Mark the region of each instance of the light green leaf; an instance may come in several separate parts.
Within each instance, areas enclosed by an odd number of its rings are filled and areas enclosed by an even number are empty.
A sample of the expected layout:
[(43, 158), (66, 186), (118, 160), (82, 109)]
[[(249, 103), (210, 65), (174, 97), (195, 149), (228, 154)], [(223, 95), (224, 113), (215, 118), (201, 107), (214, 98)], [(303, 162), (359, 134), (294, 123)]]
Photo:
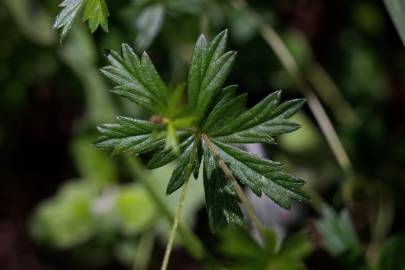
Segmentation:
[(405, 47), (405, 1), (403, 0), (384, 0), (385, 5), (390, 15), (399, 34), (404, 45)]
[(55, 29), (62, 29), (60, 35), (61, 42), (64, 39), (71, 28), (75, 20), (79, 15), (79, 14), (83, 9), (83, 20), (88, 22), (89, 27), (93, 33), (99, 25), (106, 31), (108, 31), (108, 23), (107, 18), (109, 14), (108, 8), (104, 0), (65, 0), (61, 2), (60, 6), (62, 9), (55, 19), (54, 26)]
[(320, 233), (323, 238), (323, 245), (331, 254), (335, 256), (339, 256), (345, 254), (351, 254), (357, 257), (361, 252), (361, 245), (353, 226), (348, 212), (346, 209), (339, 214), (332, 209), (328, 207), (324, 206), (322, 210), (322, 218), (317, 221), (316, 226)]
[(110, 160), (107, 154), (100, 151), (91, 146), (92, 138), (85, 136), (81, 136), (75, 139), (74, 139), (71, 146), (72, 152), (76, 166), (78, 169), (81, 176), (87, 180), (97, 184), (97, 186), (102, 188), (109, 184), (114, 183), (117, 179), (117, 173), (114, 164)]
[(92, 237), (96, 232), (97, 225), (96, 220), (91, 208), (91, 203), (97, 192), (93, 185), (89, 182), (85, 181), (73, 181), (66, 184), (57, 192), (56, 196), (40, 204), (34, 214), (31, 225), (31, 233), (34, 238), (46, 244), (60, 248), (70, 248), (78, 244), (83, 243)]
[(83, 7), (85, 3), (86, 0), (64, 0), (60, 5), (62, 8), (61, 12), (58, 14), (55, 20), (53, 28), (58, 29), (62, 29), (61, 34), (61, 40), (63, 40), (68, 32), (71, 28), (74, 21)]
[(83, 19), (84, 21), (88, 21), (89, 29), (90, 27), (91, 32), (93, 32), (97, 29), (99, 25), (103, 28), (104, 31), (108, 32), (108, 22), (107, 17), (108, 19), (109, 13), (108, 8), (104, 0), (87, 0), (84, 8), (83, 15)]
[(152, 200), (148, 194), (145, 189), (138, 185), (129, 185), (120, 188), (117, 195), (114, 212), (118, 215), (118, 219), (125, 233), (130, 234), (138, 233), (144, 230), (153, 225), (153, 221), (157, 213), (155, 206)]
[(135, 21), (136, 26), (137, 34), (135, 42), (135, 46), (138, 51), (142, 51), (149, 47), (152, 42), (155, 38), (161, 29), (164, 18), (164, 9), (162, 5), (158, 4), (150, 6), (143, 9), (140, 15), (136, 19), (136, 23)]

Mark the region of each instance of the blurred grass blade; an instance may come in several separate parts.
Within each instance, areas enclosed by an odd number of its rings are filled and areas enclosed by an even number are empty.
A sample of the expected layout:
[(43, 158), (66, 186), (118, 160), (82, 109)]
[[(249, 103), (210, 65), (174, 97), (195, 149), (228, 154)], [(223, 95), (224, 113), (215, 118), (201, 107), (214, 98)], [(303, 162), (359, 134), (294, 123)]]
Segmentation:
[(385, 5), (397, 30), (399, 34), (404, 45), (405, 47), (405, 0), (384, 0)]

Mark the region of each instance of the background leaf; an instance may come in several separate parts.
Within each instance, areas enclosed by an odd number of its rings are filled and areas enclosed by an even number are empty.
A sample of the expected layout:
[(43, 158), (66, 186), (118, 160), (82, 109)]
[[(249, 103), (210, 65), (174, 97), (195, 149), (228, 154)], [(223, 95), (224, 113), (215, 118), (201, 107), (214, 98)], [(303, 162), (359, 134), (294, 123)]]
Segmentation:
[(155, 4), (157, 5), (152, 5), (145, 8), (141, 11), (140, 15), (136, 18), (135, 25), (137, 31), (137, 35), (135, 41), (135, 46), (138, 52), (144, 50), (149, 47), (152, 42), (155, 38), (161, 29), (164, 18), (164, 7), (159, 4)]

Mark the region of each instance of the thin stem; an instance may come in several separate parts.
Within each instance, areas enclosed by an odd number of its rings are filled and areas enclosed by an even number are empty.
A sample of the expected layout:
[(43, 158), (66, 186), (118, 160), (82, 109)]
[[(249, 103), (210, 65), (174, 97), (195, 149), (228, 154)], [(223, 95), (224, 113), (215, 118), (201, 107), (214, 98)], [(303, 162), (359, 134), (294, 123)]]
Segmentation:
[[(138, 181), (141, 181), (151, 197), (152, 197), (158, 208), (163, 215), (170, 223), (174, 222), (174, 217), (172, 211), (170, 210), (160, 194), (152, 183), (157, 182), (156, 179), (152, 179), (152, 177), (145, 169), (140, 162), (136, 157), (125, 156), (125, 161), (128, 168), (130, 168), (132, 172)], [(192, 255), (194, 259), (198, 260), (202, 260), (206, 257), (211, 257), (204, 248), (203, 244), (202, 244), (200, 239), (187, 227), (179, 223), (179, 232), (183, 240), (183, 244), (186, 250)]]
[(250, 201), (247, 198), (241, 187), (231, 171), (217, 152), (210, 139), (204, 134), (202, 134), (202, 137), (212, 155), (217, 161), (219, 166), (224, 173), (226, 179), (230, 182), (245, 208), (247, 214), (252, 222), (253, 225), (259, 234), (262, 236), (265, 230), (265, 229), (259, 220)]
[(166, 270), (168, 265), (176, 234), (178, 225), (180, 221), (182, 208), (183, 208), (184, 204), (185, 197), (188, 185), (188, 178), (184, 182), (181, 192), (174, 219), (173, 225), (170, 233), (168, 243), (166, 247), (165, 253), (163, 261), (161, 268), (161, 270)]
[(181, 216), (181, 211), (183, 207), (184, 203), (185, 196), (188, 184), (188, 181), (193, 171), (193, 167), (194, 161), (197, 157), (198, 146), (200, 139), (199, 133), (195, 136), (194, 143), (193, 148), (192, 148), (188, 162), (184, 170), (184, 176), (183, 174), (184, 183), (181, 192), (178, 205), (177, 207), (173, 224), (166, 249), (163, 262), (160, 270), (166, 270), (168, 265), (173, 245), (176, 234), (177, 229)]
[(294, 80), (301, 91), (308, 101), (308, 105), (315, 118), (331, 149), (338, 163), (347, 174), (351, 174), (352, 170), (351, 162), (330, 120), (317, 96), (313, 92), (311, 87), (303, 78), (298, 65), (287, 47), (276, 32), (271, 25), (265, 22), (252, 10), (249, 7), (245, 0), (233, 0), (232, 3), (235, 8), (240, 9), (248, 10), (252, 18), (259, 26), (260, 33), (263, 38), (272, 49), (286, 70)]
[(147, 232), (146, 232), (141, 235), (133, 266), (133, 270), (145, 270), (149, 267), (148, 266), (153, 248), (154, 242), (154, 233), (153, 231), (149, 231)]

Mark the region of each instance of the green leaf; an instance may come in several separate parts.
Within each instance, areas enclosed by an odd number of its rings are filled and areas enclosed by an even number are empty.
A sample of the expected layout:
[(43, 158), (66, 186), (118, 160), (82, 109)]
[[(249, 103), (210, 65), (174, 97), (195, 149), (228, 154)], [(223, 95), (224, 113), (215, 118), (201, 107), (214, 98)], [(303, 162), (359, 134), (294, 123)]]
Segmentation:
[(405, 258), (403, 254), (405, 247), (405, 235), (403, 232), (402, 234), (398, 234), (391, 237), (385, 242), (382, 248), (381, 255), (380, 254), (378, 265), (379, 265), (378, 269), (383, 270), (405, 270)]
[(308, 199), (304, 192), (300, 188), (306, 183), (302, 180), (287, 173), (281, 171), (283, 167), (281, 163), (263, 159), (257, 157), (244, 151), (223, 143), (214, 139), (213, 141), (213, 145), (219, 156), (228, 166), (236, 178), (246, 185), (258, 196), (264, 193), (275, 202), (285, 209), (290, 209), (291, 199), (304, 200)]
[(153, 221), (156, 216), (157, 212), (152, 200), (144, 188), (138, 185), (127, 185), (129, 186), (124, 186), (119, 189), (114, 208), (114, 212), (118, 215), (118, 220), (122, 228), (125, 233), (130, 234), (138, 233), (143, 230), (147, 229), (154, 224)]
[(62, 29), (60, 34), (61, 38), (59, 39), (63, 40), (66, 36), (66, 35), (71, 28), (74, 21), (83, 7), (86, 1), (87, 0), (65, 0), (61, 2), (60, 7), (62, 7), (61, 11), (57, 16), (54, 23), (53, 27), (56, 29)]
[[(220, 126), (206, 127), (207, 133), (219, 140), (226, 143), (274, 143), (274, 137), (282, 134), (291, 132), (299, 128), (299, 125), (287, 120), (302, 107), (304, 100), (300, 99), (292, 100), (286, 102), (279, 105), (281, 91), (277, 91), (268, 96), (254, 107), (242, 113), (239, 112), (239, 117), (230, 118), (228, 123)], [(220, 112), (222, 108), (214, 108), (209, 117), (213, 114), (213, 122), (217, 122), (219, 117), (222, 113)]]
[(231, 263), (229, 269), (238, 270), (276, 269), (279, 270), (301, 270), (306, 269), (303, 260), (309, 253), (310, 247), (307, 238), (302, 233), (294, 234), (286, 238), (277, 251), (276, 245), (277, 241), (275, 234), (269, 231), (265, 231), (263, 234), (263, 243), (260, 245), (249, 236), (247, 232), (235, 227), (229, 227), (221, 233), (221, 240), (219, 247), (223, 255), (225, 255)]
[(92, 183), (88, 181), (71, 181), (61, 187), (61, 188), (54, 197), (40, 204), (34, 213), (31, 225), (31, 233), (34, 238), (46, 244), (60, 248), (69, 248), (85, 242), (89, 239), (94, 236), (97, 231), (97, 226), (96, 217), (92, 211), (92, 200), (96, 197), (97, 191)]
[(116, 124), (104, 124), (99, 126), (98, 129), (102, 135), (94, 142), (94, 146), (100, 149), (109, 150), (113, 149), (113, 154), (128, 153), (137, 155), (154, 150), (158, 149), (164, 146), (165, 142), (164, 138), (153, 138), (152, 133), (154, 129), (159, 128), (159, 126), (150, 122), (126, 117), (117, 117), (118, 123)]
[(210, 44), (208, 45), (204, 35), (200, 36), (195, 46), (191, 62), (188, 78), (188, 99), (190, 107), (194, 109), (197, 119), (200, 119), (212, 103), (212, 99), (220, 89), (226, 78), (232, 66), (236, 53), (232, 51), (228, 52), (224, 52), (227, 38), (227, 31), (225, 30), (216, 36)]
[(404, 45), (405, 47), (405, 1), (403, 0), (384, 0), (385, 5), (391, 17)]
[(141, 51), (149, 47), (152, 42), (155, 38), (161, 29), (164, 18), (164, 10), (163, 5), (157, 4), (155, 5), (149, 6), (143, 9), (140, 15), (136, 18), (135, 27), (136, 25), (137, 34), (135, 42), (136, 50)]
[(194, 142), (188, 146), (180, 156), (179, 158), (177, 167), (173, 171), (171, 178), (168, 184), (166, 193), (168, 195), (172, 193), (182, 186), (191, 174), (193, 171), (195, 165), (194, 161), (197, 155), (198, 144), (195, 141), (199, 139), (194, 138)]
[(65, 0), (61, 2), (60, 6), (62, 9), (55, 19), (54, 26), (55, 29), (62, 29), (60, 35), (61, 42), (64, 39), (71, 28), (73, 24), (75, 19), (79, 16), (79, 14), (83, 9), (83, 20), (88, 22), (89, 27), (93, 33), (97, 29), (99, 25), (106, 31), (108, 31), (108, 23), (107, 18), (109, 14), (108, 8), (104, 0)]
[[(154, 153), (150, 159), (147, 164), (148, 168), (153, 169), (161, 167), (169, 163), (174, 160), (178, 157), (171, 149), (166, 148), (162, 148)], [(194, 138), (190, 135), (189, 137), (179, 144), (179, 150), (180, 152), (184, 152), (186, 148), (188, 148), (193, 142)]]
[(324, 206), (322, 210), (322, 218), (316, 222), (316, 226), (318, 230), (323, 238), (323, 245), (332, 255), (336, 256), (349, 255), (355, 257), (360, 256), (361, 252), (361, 245), (353, 226), (348, 212), (347, 210), (343, 210), (339, 215), (332, 209), (328, 207)]
[(204, 146), (204, 182), (205, 198), (209, 221), (209, 225), (212, 232), (216, 232), (220, 228), (230, 224), (243, 225), (243, 215), (238, 204), (238, 199), (231, 184), (226, 180), (224, 175), (218, 166), (218, 165), (206, 146)]
[(117, 53), (112, 51), (107, 57), (111, 65), (105, 67), (101, 69), (102, 73), (117, 85), (112, 91), (114, 93), (130, 100), (149, 111), (158, 115), (161, 115), (165, 113), (167, 109), (167, 89), (156, 70), (147, 54), (143, 52), (141, 59), (137, 56), (129, 45), (123, 43), (122, 48), (122, 56)]
[(103, 188), (113, 183), (118, 179), (116, 169), (114, 165), (109, 158), (107, 154), (99, 151), (90, 145), (93, 140), (94, 139), (87, 136), (81, 136), (74, 139), (71, 146), (71, 149), (76, 166), (81, 176), (87, 180), (95, 183), (98, 187)]
[(92, 33), (93, 32), (98, 28), (99, 24), (100, 25), (104, 31), (108, 32), (108, 22), (107, 18), (109, 14), (108, 8), (104, 0), (87, 0), (84, 8), (83, 15), (83, 20), (88, 22), (89, 27)]

